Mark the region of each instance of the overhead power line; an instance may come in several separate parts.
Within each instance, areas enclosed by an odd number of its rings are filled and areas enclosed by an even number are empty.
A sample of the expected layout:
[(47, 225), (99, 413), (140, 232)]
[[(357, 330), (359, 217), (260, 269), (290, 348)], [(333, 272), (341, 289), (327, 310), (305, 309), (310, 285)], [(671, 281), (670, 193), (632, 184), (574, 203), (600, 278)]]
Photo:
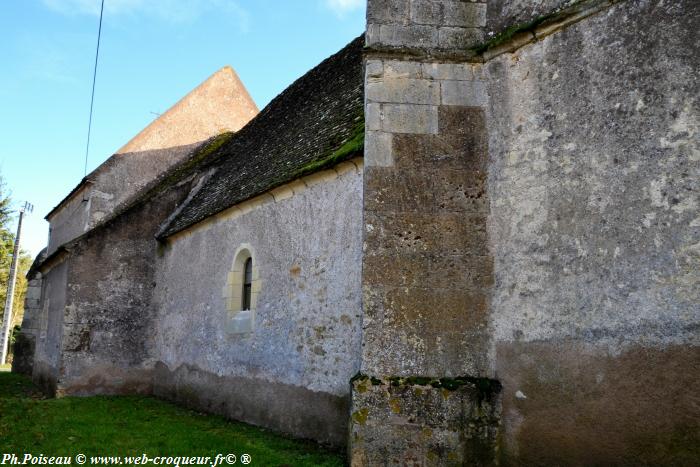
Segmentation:
[(89, 120), (85, 157), (84, 176), (87, 176), (87, 171), (89, 150), (91, 129), (93, 110), (95, 87), (97, 68), (99, 53), (101, 33), (102, 22), (104, 5), (104, 0), (102, 0), (101, 5), (99, 25), (98, 32), (96, 52), (94, 67), (92, 88), (91, 97)]

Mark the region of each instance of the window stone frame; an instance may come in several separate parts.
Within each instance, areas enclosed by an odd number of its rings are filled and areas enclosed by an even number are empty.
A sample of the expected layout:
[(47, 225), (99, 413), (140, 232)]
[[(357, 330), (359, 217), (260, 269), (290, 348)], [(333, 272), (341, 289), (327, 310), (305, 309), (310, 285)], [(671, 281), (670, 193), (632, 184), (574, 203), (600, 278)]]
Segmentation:
[[(261, 289), (261, 283), (257, 259), (254, 248), (249, 243), (242, 243), (235, 252), (231, 269), (228, 273), (222, 295), (226, 306), (227, 316), (226, 330), (229, 334), (236, 335), (253, 333), (255, 325), (255, 317), (258, 297)], [(242, 310), (242, 304), (245, 264), (249, 257), (252, 261), (252, 275), (250, 309)]]

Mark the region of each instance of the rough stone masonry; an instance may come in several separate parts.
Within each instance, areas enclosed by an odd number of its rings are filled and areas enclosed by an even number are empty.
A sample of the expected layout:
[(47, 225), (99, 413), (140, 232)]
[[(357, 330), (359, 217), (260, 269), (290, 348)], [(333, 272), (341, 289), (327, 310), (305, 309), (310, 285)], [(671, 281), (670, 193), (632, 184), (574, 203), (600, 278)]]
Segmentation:
[(696, 390), (700, 374), (698, 345), (700, 245), (698, 195), (698, 4), (690, 1), (469, 2), (449, 0), (369, 0), (367, 17), (363, 296), (364, 307), (362, 372), (354, 381), (349, 454), (354, 465), (522, 465), (657, 464), (692, 465), (698, 461), (699, 414)]

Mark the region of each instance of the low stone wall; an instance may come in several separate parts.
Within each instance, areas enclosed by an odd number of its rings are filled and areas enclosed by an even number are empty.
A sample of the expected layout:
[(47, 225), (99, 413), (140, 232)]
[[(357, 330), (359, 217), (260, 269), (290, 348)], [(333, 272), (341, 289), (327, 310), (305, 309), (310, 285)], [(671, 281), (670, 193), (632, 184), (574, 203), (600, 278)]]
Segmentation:
[(376, 465), (495, 465), (497, 450), (498, 422), (500, 415), (500, 383), (486, 378), (399, 378), (381, 379), (360, 375), (352, 381), (353, 391), (350, 437), (352, 445), (351, 457), (353, 466)]
[(172, 370), (160, 361), (156, 366), (154, 374), (154, 394), (158, 396), (204, 412), (223, 415), (229, 418), (258, 426), (268, 427), (285, 434), (299, 438), (312, 439), (335, 446), (344, 446), (347, 439), (348, 416), (350, 402), (348, 395), (339, 396), (323, 392), (313, 391), (307, 388), (251, 377), (220, 376), (190, 365), (184, 365)]
[(33, 369), (33, 360), (35, 345), (35, 339), (34, 335), (20, 332), (15, 337), (15, 341), (12, 347), (12, 372), (31, 376)]
[(28, 278), (27, 290), (24, 305), (24, 314), (21, 326), (21, 331), (15, 338), (12, 350), (13, 354), (12, 369), (13, 372), (31, 376), (33, 371), (37, 329), (41, 313), (41, 306), (40, 301), (41, 297), (42, 275), (37, 272), (33, 272)]

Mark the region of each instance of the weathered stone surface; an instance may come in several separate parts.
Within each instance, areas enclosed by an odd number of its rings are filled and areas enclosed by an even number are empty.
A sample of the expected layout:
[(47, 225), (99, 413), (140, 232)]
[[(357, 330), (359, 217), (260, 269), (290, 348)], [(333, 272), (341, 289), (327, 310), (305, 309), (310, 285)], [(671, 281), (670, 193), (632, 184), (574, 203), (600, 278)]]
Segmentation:
[(50, 394), (54, 394), (59, 377), (59, 371), (61, 359), (61, 348), (60, 344), (63, 328), (63, 312), (66, 303), (68, 267), (66, 261), (61, 261), (49, 270), (42, 273), (43, 280), (42, 291), (42, 306), (39, 319), (39, 325), (35, 336), (35, 343), (34, 366), (32, 375), (34, 382)]
[(72, 245), (71, 254), (58, 266), (50, 267), (45, 276), (44, 302), (49, 304), (48, 333), (37, 341), (37, 357), (50, 367), (56, 394), (65, 395), (150, 393), (152, 388), (151, 364), (153, 352), (154, 311), (151, 305), (158, 242), (153, 239), (162, 221), (187, 195), (193, 185), (185, 183), (172, 186), (141, 204), (135, 205), (105, 226), (99, 227)]
[(364, 239), (374, 245), (373, 252), (401, 255), (415, 253), (443, 253), (462, 254), (467, 253), (486, 254), (486, 223), (483, 216), (477, 215), (468, 216), (462, 213), (449, 212), (436, 214), (409, 212), (381, 214), (369, 213), (365, 216), (366, 233)]
[(366, 172), (366, 188), (368, 192), (364, 203), (373, 210), (399, 212), (413, 211), (424, 212), (444, 211), (449, 212), (480, 212), (488, 207), (485, 191), (485, 174), (479, 170), (450, 169), (426, 171), (418, 173), (407, 170), (395, 172), (383, 167), (373, 167)]
[(542, 16), (553, 12), (574, 2), (570, 0), (488, 0), (487, 5), (487, 10), (486, 27), (489, 32), (497, 33), (513, 25), (522, 24), (526, 24)]
[(365, 205), (368, 211), (398, 212), (407, 211), (418, 211), (429, 212), (433, 204), (432, 181), (422, 174), (410, 172), (399, 172), (382, 167), (367, 167), (365, 173)]
[(373, 0), (368, 2), (367, 19), (367, 45), (375, 49), (398, 49), (411, 50), (420, 54), (436, 52), (454, 53), (464, 56), (469, 48), (483, 41), (483, 30), (487, 23), (487, 4), (483, 3), (449, 0), (434, 1), (430, 0)]
[[(426, 276), (429, 270), (429, 257), (421, 254), (405, 254), (399, 257), (393, 254), (378, 254), (370, 256), (366, 256), (364, 260), (363, 279), (370, 283), (379, 285), (412, 287), (419, 286)], [(392, 265), (392, 268), (387, 268), (388, 263)]]
[(478, 3), (459, 1), (447, 1), (443, 3), (444, 13), (444, 18), (440, 25), (455, 26), (469, 28), (486, 27), (486, 23), (487, 3)]
[[(393, 135), (392, 158), (398, 166), (421, 168), (453, 168), (477, 170), (484, 170), (487, 152), (487, 140), (484, 133), (466, 133), (463, 126), (456, 126), (454, 134), (446, 134), (442, 130), (440, 135), (413, 135), (407, 134)], [(450, 123), (445, 121), (445, 115), (441, 112), (439, 116), (439, 123), (443, 128)]]
[(16, 335), (12, 350), (13, 357), (12, 362), (12, 372), (21, 374), (32, 377), (34, 363), (35, 343), (35, 336), (36, 335), (22, 332)]
[(445, 105), (466, 107), (467, 106), (477, 107), (486, 105), (488, 98), (486, 84), (482, 81), (458, 81), (446, 80), (441, 82), (441, 103)]
[(365, 107), (365, 125), (366, 131), (378, 131), (382, 130), (382, 104), (378, 103), (374, 103), (368, 102)]
[(433, 105), (397, 104), (383, 104), (381, 107), (381, 127), (383, 131), (394, 133), (416, 133), (420, 134), (427, 133), (437, 133), (438, 118), (438, 107)]
[(24, 312), (19, 335), (16, 338), (12, 351), (13, 355), (12, 366), (12, 372), (23, 374), (31, 377), (33, 372), (36, 342), (42, 322), (42, 306), (41, 297), (43, 281), (43, 275), (37, 270), (37, 266), (46, 258), (46, 247), (37, 256), (34, 261), (27, 274), (27, 286), (24, 305)]
[[(479, 290), (471, 290), (444, 277), (442, 282), (436, 274), (431, 280), (422, 281), (413, 287), (387, 288), (383, 309), (385, 324), (402, 324), (413, 330), (415, 334), (442, 336), (456, 334), (482, 328), (486, 325), (488, 296)], [(443, 374), (440, 368), (432, 368), (430, 374)], [(446, 374), (453, 375), (454, 371), (442, 369)], [(431, 353), (439, 354), (441, 349), (434, 349)], [(462, 356), (466, 352), (458, 351), (457, 355)], [(447, 355), (442, 358), (458, 358)], [(435, 358), (432, 354), (425, 359)], [(458, 363), (460, 367), (464, 364)]]
[(388, 24), (380, 26), (379, 42), (383, 45), (397, 47), (417, 47), (430, 49), (438, 46), (438, 29), (432, 26), (418, 25), (403, 26), (405, 25)]
[(434, 62), (430, 63), (422, 63), (423, 73), (428, 77), (438, 80), (470, 80), (474, 79), (472, 71), (473, 65), (461, 63), (439, 63)]
[(481, 145), (485, 146), (488, 136), (486, 132), (486, 124), (485, 111), (480, 107), (466, 106), (441, 106), (439, 109), (439, 128), (441, 134), (471, 136), (475, 140), (480, 141)]
[[(682, 44), (693, 35), (688, 18), (697, 6), (684, 13), (681, 5), (654, 8), (651, 4), (632, 3), (615, 7), (609, 14), (591, 18), (518, 53), (518, 67), (511, 67), (511, 57), (500, 57), (488, 65), (491, 73), (500, 78), (492, 83), (490, 119), (493, 123), (489, 190), (493, 197), (491, 224), (492, 251), (502, 251), (496, 256), (497, 275), (504, 281), (496, 293), (499, 336), (509, 340), (517, 330), (530, 340), (586, 335), (612, 336), (634, 330), (633, 337), (656, 335), (664, 345), (686, 339), (695, 319), (685, 312), (698, 297), (687, 287), (699, 279), (692, 269), (685, 269), (693, 260), (697, 234), (697, 99), (690, 84), (696, 82), (697, 56)], [(592, 43), (585, 54), (573, 58), (568, 48), (585, 40)], [(661, 46), (639, 30), (654, 31), (671, 46)], [(585, 293), (576, 292), (582, 280), (587, 284)], [(620, 83), (636, 82), (632, 92)], [(657, 327), (667, 330), (660, 334), (650, 331)], [(502, 119), (515, 108), (515, 116)]]
[[(360, 367), (361, 285), (361, 200), (362, 178), (358, 168), (314, 185), (279, 202), (266, 203), (247, 213), (233, 217), (225, 214), (171, 239), (157, 262), (153, 306), (156, 314), (153, 335), (153, 356), (175, 373), (183, 366), (196, 368), (196, 372), (186, 371), (181, 382), (197, 392), (194, 407), (207, 407), (254, 424), (339, 445), (345, 443), (348, 392), (348, 381)], [(227, 284), (237, 247), (249, 243), (261, 283), (255, 311), (253, 331), (246, 334), (229, 334), (225, 327), (232, 318), (221, 291)], [(179, 375), (158, 383), (157, 392), (172, 395), (177, 400), (189, 402), (178, 385)], [(226, 382), (243, 386), (226, 389)], [(266, 388), (256, 387), (262, 381), (268, 382)], [(211, 384), (196, 381), (200, 377)]]
[(368, 23), (372, 23), (376, 22), (380, 23), (384, 22), (393, 23), (401, 23), (409, 18), (411, 0), (377, 0), (368, 3), (367, 10), (367, 17)]
[[(441, 386), (440, 381), (423, 378), (418, 382), (407, 382), (397, 379), (383, 379), (361, 376), (353, 382), (353, 393), (350, 436), (352, 465), (494, 465), (496, 460), (496, 426), (500, 411), (497, 385), (492, 387), (487, 379), (482, 382), (469, 382), (453, 387), (449, 384), (459, 380), (442, 380), (450, 389)], [(386, 443), (388, 437), (393, 443)]]
[(370, 101), (386, 103), (398, 103), (436, 105), (440, 103), (440, 85), (430, 80), (416, 79), (397, 79), (385, 78), (380, 81), (371, 81), (366, 84), (365, 89), (365, 96)]
[(395, 79), (404, 78), (406, 79), (411, 78), (416, 79), (425, 78), (422, 70), (421, 63), (413, 61), (387, 60), (383, 62), (383, 76), (388, 79), (394, 78)]
[[(392, 133), (392, 167), (366, 167), (365, 193), (364, 370), (372, 374), (417, 375), (423, 368), (449, 373), (453, 355), (470, 345), (468, 371), (498, 374), (505, 384), (501, 462), (510, 465), (644, 463), (696, 464), (699, 455), (690, 446), (697, 445), (696, 402), (679, 388), (696, 385), (697, 318), (699, 276), (691, 264), (697, 263), (698, 124), (696, 31), (692, 24), (700, 16), (699, 5), (684, 2), (626, 2), (576, 23), (540, 28), (539, 42), (531, 45), (515, 40), (503, 50), (518, 50), (497, 57), (484, 65), (436, 64), (434, 56), (457, 58), (460, 49), (519, 22), (527, 23), (562, 6), (566, 2), (490, 2), (476, 29), (467, 29), (445, 10), (452, 2), (413, 2), (410, 16), (399, 21), (406, 29), (419, 25), (438, 28), (438, 45), (406, 35), (402, 43), (369, 42), (370, 52), (398, 46), (408, 62), (424, 60), (421, 73), (411, 70), (413, 77), (439, 81), (441, 92), (437, 131), (402, 134), (390, 127), (393, 115), (377, 112), (382, 129)], [(362, 431), (371, 441), (369, 451), (364, 437), (351, 438), (353, 459), (358, 465), (373, 464), (380, 457), (407, 464), (431, 464), (421, 451), (430, 443), (419, 436), (418, 423), (406, 425), (388, 410), (378, 410), (378, 423)], [(370, 413), (354, 410), (353, 427), (366, 424)], [(463, 294), (443, 294), (437, 275)], [(363, 408), (390, 407), (371, 394)], [(460, 225), (444, 213), (471, 213)], [(635, 381), (632, 367), (654, 379)], [(459, 309), (472, 311), (460, 329)], [(461, 342), (449, 327), (471, 335)], [(485, 294), (481, 303), (468, 293), (471, 289)], [(641, 422), (641, 413), (656, 414), (653, 421)], [(468, 235), (474, 242), (450, 241)], [(441, 245), (451, 245), (452, 255), (441, 250)], [(422, 215), (435, 219), (433, 226)]]
[(462, 50), (467, 49), (475, 44), (483, 42), (484, 38), (483, 31), (479, 28), (467, 28), (443, 27), (439, 29), (438, 38), (438, 44), (440, 49), (453, 49)]
[(50, 223), (49, 255), (62, 245), (94, 227), (102, 220), (112, 214), (119, 205), (127, 201), (170, 167), (187, 158), (193, 149), (206, 140), (226, 131), (238, 131), (259, 111), (235, 72), (231, 67), (224, 67), (211, 76), (156, 119), (105, 162), (85, 177), (77, 187), (46, 216)]
[[(369, 81), (375, 78), (382, 78), (384, 75), (384, 62), (381, 60), (373, 60), (369, 59), (365, 61), (365, 82)], [(408, 75), (404, 77), (409, 77)]]
[(365, 163), (372, 166), (388, 167), (393, 165), (393, 151), (392, 147), (393, 139), (393, 134), (377, 131), (367, 131), (365, 135)]
[[(490, 339), (488, 329), (490, 288), (493, 284), (493, 261), (488, 248), (486, 218), (489, 208), (486, 193), (487, 135), (483, 108), (475, 107), (435, 105), (435, 124), (405, 131), (410, 113), (387, 112), (384, 104), (378, 113), (382, 129), (392, 137), (392, 166), (366, 166), (364, 194), (363, 319), (363, 349), (362, 370), (373, 377), (353, 384), (350, 448), (351, 465), (489, 465), (495, 461), (495, 441), (498, 428), (498, 398), (494, 397), (484, 406), (472, 391), (462, 389), (453, 392), (428, 386), (391, 386), (377, 379), (387, 375), (408, 376), (432, 375), (453, 377), (459, 375), (484, 375), (489, 369)], [(403, 70), (429, 79), (442, 87), (448, 82), (474, 84), (470, 67), (451, 64), (423, 64), (419, 67), (404, 66)], [(367, 111), (374, 115), (377, 109), (369, 102)], [(375, 81), (371, 86), (386, 86), (384, 81)], [(408, 92), (395, 96), (412, 99)], [(464, 81), (444, 81), (454, 77)]]
[(170, 368), (161, 362), (155, 365), (154, 390), (155, 395), (174, 401), (201, 411), (222, 415), (251, 424), (272, 428), (276, 431), (301, 438), (318, 440), (339, 447), (346, 443), (347, 437), (350, 398), (347, 391), (342, 396), (316, 391), (303, 387), (265, 379), (247, 376), (220, 375), (194, 366), (184, 364), (176, 368)]
[(490, 247), (494, 254), (495, 279), (491, 324), (497, 349), (496, 370), (504, 385), (504, 454), (515, 464), (642, 464), (693, 465), (699, 454), (688, 447), (698, 445), (698, 404), (681, 388), (696, 385), (700, 280), (698, 264), (698, 159), (698, 86), (697, 19), (700, 15), (698, 2), (627, 1), (573, 25), (538, 42), (489, 62), (489, 145)]
[(696, 391), (688, 390), (700, 385), (700, 350), (696, 347), (670, 345), (659, 349), (635, 344), (616, 354), (582, 339), (563, 339), (540, 342), (502, 342), (497, 348), (498, 372), (503, 377), (503, 426), (502, 463), (509, 465), (559, 465), (577, 462), (588, 464), (661, 465), (695, 465), (699, 457), (698, 444), (699, 397)]
[(437, 2), (418, 2), (420, 3), (413, 2), (411, 10), (410, 19), (413, 23), (418, 24), (438, 25), (443, 24), (445, 18), (444, 15), (444, 4)]
[(410, 20), (416, 24), (425, 24), (445, 26), (472, 27), (481, 27), (486, 25), (486, 10), (487, 5), (484, 3), (471, 3), (460, 1), (418, 1), (414, 0), (412, 4)]

